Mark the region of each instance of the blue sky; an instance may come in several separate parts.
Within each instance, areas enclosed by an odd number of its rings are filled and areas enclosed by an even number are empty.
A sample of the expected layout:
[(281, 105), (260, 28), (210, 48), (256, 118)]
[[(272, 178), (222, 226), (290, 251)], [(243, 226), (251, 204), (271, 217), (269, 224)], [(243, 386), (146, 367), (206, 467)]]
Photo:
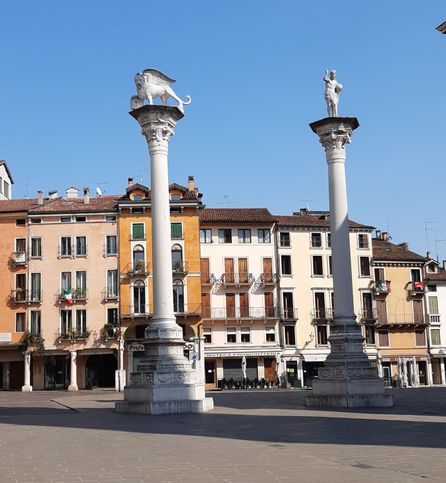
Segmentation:
[(70, 186), (99, 186), (107, 193), (123, 193), (128, 176), (149, 183), (147, 147), (136, 123), (128, 114), (130, 96), (134, 94), (133, 75), (145, 67), (155, 67), (178, 80), (175, 89), (180, 96), (191, 94), (193, 101), (176, 130), (170, 149), (170, 179), (182, 184), (193, 173), (209, 207), (267, 207), (275, 214), (289, 214), (308, 203), (311, 209), (328, 209), (327, 174), (324, 152), (307, 124), (325, 116), (322, 75), (325, 67), (335, 68), (344, 87), (340, 103), (340, 115), (356, 116), (361, 123), (346, 154), (350, 217), (390, 232), (395, 242), (407, 241), (411, 248), (423, 254), (426, 250), (425, 221), (430, 251), (446, 259), (446, 240), (446, 234), (445, 118), (446, 38), (434, 30), (446, 17), (444, 1), (387, 0), (363, 1), (244, 0), (171, 2), (98, 0), (20, 2), (4, 0), (0, 7), (0, 79), (0, 159), (6, 159), (15, 177), (14, 197), (33, 196), (38, 189), (63, 191)]

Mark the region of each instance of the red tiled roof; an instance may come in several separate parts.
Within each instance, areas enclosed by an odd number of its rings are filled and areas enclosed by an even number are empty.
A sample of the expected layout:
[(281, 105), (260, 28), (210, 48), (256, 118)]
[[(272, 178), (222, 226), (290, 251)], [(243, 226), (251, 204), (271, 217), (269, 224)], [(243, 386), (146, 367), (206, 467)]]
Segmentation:
[(91, 197), (89, 203), (84, 203), (83, 197), (77, 198), (67, 198), (45, 199), (43, 205), (33, 207), (30, 211), (31, 214), (58, 213), (89, 212), (98, 212), (109, 211), (115, 209), (116, 203), (122, 197), (118, 195), (106, 195), (98, 197)]
[(446, 270), (442, 269), (439, 269), (438, 273), (426, 273), (425, 278), (426, 280), (431, 281), (446, 281)]
[(416, 253), (411, 251), (407, 249), (407, 244), (402, 244), (398, 245), (381, 239), (372, 239), (372, 243), (373, 257), (374, 261), (400, 261), (404, 262), (408, 261), (417, 262), (425, 262), (425, 257), (421, 256)]
[(31, 208), (37, 206), (37, 199), (22, 199), (4, 200), (0, 200), (0, 213), (24, 212), (27, 212)]
[(200, 223), (266, 223), (273, 224), (276, 220), (266, 208), (204, 208), (200, 214)]
[[(279, 226), (296, 227), (325, 228), (330, 228), (329, 211), (323, 211), (314, 212), (310, 211), (304, 211), (302, 212), (297, 212), (290, 216), (275, 216), (276, 219)], [(374, 227), (357, 223), (349, 219), (349, 227), (351, 228), (369, 230), (373, 230)]]

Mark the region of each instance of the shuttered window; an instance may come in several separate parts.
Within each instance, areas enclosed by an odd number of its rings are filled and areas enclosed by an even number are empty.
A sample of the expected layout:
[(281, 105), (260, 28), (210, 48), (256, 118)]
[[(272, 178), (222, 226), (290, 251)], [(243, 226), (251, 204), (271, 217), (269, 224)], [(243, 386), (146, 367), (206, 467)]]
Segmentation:
[(175, 222), (177, 223), (171, 223), (171, 238), (174, 239), (182, 239), (183, 237), (182, 227), (182, 223)]
[(429, 306), (429, 314), (438, 314), (438, 300), (437, 296), (430, 296), (429, 298), (428, 296)]
[(144, 224), (142, 223), (134, 223), (132, 226), (132, 239), (135, 240), (143, 240), (144, 238)]

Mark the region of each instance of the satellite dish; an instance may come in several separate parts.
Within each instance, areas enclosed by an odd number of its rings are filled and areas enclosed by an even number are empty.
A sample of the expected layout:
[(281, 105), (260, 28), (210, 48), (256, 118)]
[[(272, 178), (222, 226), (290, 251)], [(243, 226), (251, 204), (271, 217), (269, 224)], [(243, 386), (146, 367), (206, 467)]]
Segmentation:
[(98, 187), (96, 187), (96, 192), (98, 196), (102, 196), (102, 194), (103, 194), (101, 189)]

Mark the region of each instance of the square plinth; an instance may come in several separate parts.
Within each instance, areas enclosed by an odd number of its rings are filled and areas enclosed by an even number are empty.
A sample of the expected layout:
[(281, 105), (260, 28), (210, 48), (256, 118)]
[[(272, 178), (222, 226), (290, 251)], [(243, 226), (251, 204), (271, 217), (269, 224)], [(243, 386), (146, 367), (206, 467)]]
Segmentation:
[(213, 398), (205, 398), (198, 400), (176, 400), (172, 401), (142, 402), (130, 402), (124, 401), (115, 403), (115, 411), (119, 413), (140, 414), (149, 415), (174, 414), (183, 413), (200, 413), (210, 411), (214, 409)]

